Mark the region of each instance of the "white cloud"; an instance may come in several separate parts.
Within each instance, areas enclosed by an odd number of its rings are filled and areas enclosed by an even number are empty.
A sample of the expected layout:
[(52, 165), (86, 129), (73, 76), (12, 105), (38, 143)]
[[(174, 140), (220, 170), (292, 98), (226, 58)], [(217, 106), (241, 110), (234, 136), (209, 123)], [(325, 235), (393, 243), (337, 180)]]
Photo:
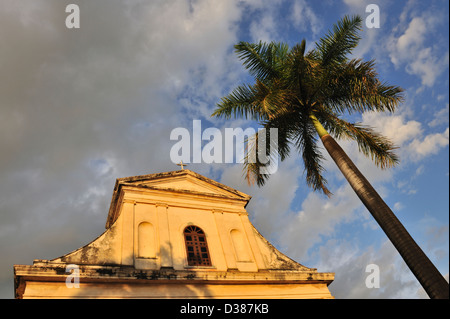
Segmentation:
[[(81, 26), (79, 30), (66, 30), (61, 18), (65, 16), (64, 4), (59, 1), (43, 1), (41, 6), (38, 1), (7, 2), (8, 12), (2, 11), (0, 35), (4, 49), (0, 53), (2, 74), (8, 74), (8, 87), (1, 85), (2, 105), (1, 133), (9, 132), (0, 141), (3, 151), (12, 156), (19, 156), (28, 164), (37, 159), (49, 170), (65, 169), (88, 158), (98, 158), (95, 154), (113, 150), (115, 156), (132, 155), (163, 164), (164, 158), (155, 159), (166, 151), (150, 152), (150, 149), (168, 144), (170, 127), (179, 125), (185, 119), (174, 111), (179, 109), (177, 97), (190, 83), (196, 83), (196, 91), (207, 99), (220, 94), (221, 83), (226, 82), (230, 73), (228, 61), (232, 44), (236, 41), (235, 21), (241, 17), (236, 2), (231, 1), (216, 3), (209, 1), (197, 1), (190, 6), (188, 2), (166, 1), (162, 7), (160, 3), (134, 1), (103, 5), (101, 1), (81, 3)], [(2, 157), (0, 162), (5, 169), (18, 163)], [(34, 20), (42, 21), (46, 27), (34, 24)], [(137, 122), (149, 125), (136, 126)], [(145, 131), (145, 137), (137, 132)]]
[[(440, 12), (428, 10), (420, 13), (421, 14), (409, 12), (409, 6), (406, 6), (400, 22), (394, 29), (392, 34), (386, 44), (391, 61), (397, 68), (404, 67), (407, 73), (418, 76), (421, 80), (422, 84), (427, 87), (432, 87), (435, 83), (437, 79), (448, 66), (448, 48), (442, 47), (442, 44), (436, 43), (428, 44), (427, 40), (436, 29), (441, 25), (444, 18)], [(406, 29), (402, 27), (404, 26), (408, 16), (411, 16)], [(414, 17), (410, 15), (416, 14)]]
[[(249, 29), (251, 38), (253, 42), (263, 41), (267, 42), (276, 41), (287, 41), (288, 28), (292, 26), (298, 31), (306, 33), (312, 33), (313, 37), (317, 36), (323, 25), (322, 21), (314, 11), (310, 3), (304, 0), (295, 1), (277, 0), (261, 0), (259, 1), (247, 0), (242, 2), (246, 5), (246, 11), (255, 16), (250, 25)], [(288, 13), (283, 12), (287, 9)]]
[(301, 210), (289, 214), (284, 217), (284, 230), (280, 237), (280, 242), (293, 258), (297, 258), (300, 262), (307, 258), (307, 252), (310, 247), (322, 241), (323, 237), (328, 237), (334, 234), (337, 226), (342, 223), (349, 222), (359, 217), (356, 213), (357, 208), (363, 206), (349, 185), (345, 185), (334, 191), (332, 197), (328, 198), (316, 192), (310, 192), (301, 204)]
[(449, 103), (446, 103), (446, 106), (438, 111), (434, 114), (434, 119), (430, 122), (427, 124), (431, 127), (433, 127), (438, 126), (442, 124), (447, 124), (448, 126), (449, 120)]
[(344, 3), (349, 6), (352, 7), (362, 7), (366, 5), (366, 1), (364, 0), (344, 0)]
[(314, 37), (315, 37), (322, 28), (322, 23), (320, 19), (314, 12), (310, 6), (309, 6), (305, 0), (301, 0), (299, 1), (295, 1), (292, 6), (292, 9), (290, 18), (296, 28), (297, 28), (301, 31), (306, 31), (308, 27), (310, 27)]
[(392, 115), (385, 113), (365, 112), (362, 116), (362, 122), (373, 127), (382, 134), (390, 138), (397, 145), (402, 146), (408, 141), (422, 134), (422, 130), (420, 122), (413, 120), (407, 121), (403, 115)]
[(412, 141), (408, 146), (409, 151), (416, 156), (416, 158), (420, 159), (429, 155), (436, 154), (444, 147), (448, 146), (449, 142), (449, 128), (447, 127), (445, 131), (441, 133), (436, 133), (425, 136), (422, 140), (417, 138)]
[(278, 34), (274, 16), (273, 15), (273, 11), (264, 11), (259, 19), (253, 22), (250, 27), (250, 32), (253, 42), (260, 42), (258, 41), (269, 42), (277, 40)]
[(383, 135), (389, 138), (400, 148), (399, 153), (402, 160), (420, 160), (430, 155), (437, 154), (440, 150), (448, 145), (449, 141), (449, 131), (448, 126), (443, 133), (426, 133), (421, 123), (414, 120), (407, 120), (405, 115), (401, 114), (397, 115), (393, 115), (385, 113), (365, 112), (362, 117), (362, 122), (373, 127)]
[[(326, 241), (326, 244), (319, 248), (319, 269), (335, 272), (335, 281), (329, 286), (330, 290), (335, 297), (339, 299), (373, 299), (382, 298), (405, 299), (427, 298), (427, 296), (421, 295), (419, 293), (420, 286), (417, 281), (407, 268), (406, 264), (401, 259), (398, 253), (389, 241), (384, 242), (380, 247), (370, 246), (363, 249), (355, 242), (347, 240), (333, 240)], [(366, 272), (366, 267), (372, 264), (378, 266), (380, 277), (380, 288), (368, 288), (366, 285), (366, 279), (372, 272)]]
[(3, 182), (0, 186), (2, 260), (0, 264), (0, 281), (9, 284), (7, 297), (11, 297), (12, 264), (29, 263), (35, 258), (53, 258), (84, 245), (104, 230), (104, 223), (115, 178), (178, 169), (169, 159), (171, 143), (169, 136), (172, 128), (187, 125), (192, 121), (180, 108), (178, 96), (194, 82), (197, 94), (209, 99), (220, 94), (224, 84), (233, 81), (236, 71), (230, 69), (229, 61), (236, 38), (236, 22), (242, 17), (238, 1), (215, 2), (203, 0), (193, 2), (179, 1), (80, 1), (80, 29), (67, 29), (64, 23), (66, 2), (57, 0), (31, 0), (15, 1), (5, 0), (0, 5), (0, 71), (2, 78), (0, 88), (0, 146), (2, 150), (0, 178)]
[(446, 55), (440, 57), (434, 56), (431, 48), (429, 47), (417, 51), (415, 59), (410, 62), (406, 67), (406, 71), (411, 74), (420, 75), (422, 82), (422, 84), (429, 87), (433, 86), (437, 78), (445, 69), (448, 65), (448, 59)]
[[(396, 48), (398, 53), (402, 53), (404, 54), (408, 52), (408, 50), (414, 49), (418, 47), (422, 46), (425, 39), (425, 35), (427, 30), (425, 20), (421, 17), (416, 17), (411, 20), (408, 27), (404, 33), (397, 39)], [(391, 55), (391, 56), (395, 65), (400, 61), (397, 59), (407, 58), (404, 56), (395, 56)]]

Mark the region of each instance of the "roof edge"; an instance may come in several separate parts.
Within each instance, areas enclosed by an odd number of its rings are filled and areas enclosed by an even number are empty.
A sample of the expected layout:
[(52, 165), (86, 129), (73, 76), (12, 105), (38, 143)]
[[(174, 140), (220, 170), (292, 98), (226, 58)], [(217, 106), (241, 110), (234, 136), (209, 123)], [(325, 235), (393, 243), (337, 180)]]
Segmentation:
[[(249, 195), (232, 188), (228, 186), (213, 180), (202, 175), (187, 169), (180, 170), (150, 174), (133, 176), (120, 178), (117, 178), (115, 184), (109, 209), (106, 223), (105, 228), (111, 226), (115, 218), (113, 216), (113, 212), (116, 208), (120, 196), (120, 192), (121, 186), (125, 186), (131, 183), (135, 182), (153, 180), (162, 179), (172, 177), (177, 177), (181, 176), (188, 175), (192, 176), (200, 180), (222, 189), (231, 193), (239, 197), (246, 202), (243, 208), (245, 208), (252, 197)], [(202, 193), (190, 192), (194, 194), (209, 196), (213, 196), (206, 193)], [(159, 189), (154, 187), (146, 187), (153, 189)], [(172, 191), (179, 191), (172, 189), (166, 189)], [(143, 187), (138, 185), (134, 185), (137, 187)], [(161, 190), (166, 190), (163, 188), (159, 188)]]

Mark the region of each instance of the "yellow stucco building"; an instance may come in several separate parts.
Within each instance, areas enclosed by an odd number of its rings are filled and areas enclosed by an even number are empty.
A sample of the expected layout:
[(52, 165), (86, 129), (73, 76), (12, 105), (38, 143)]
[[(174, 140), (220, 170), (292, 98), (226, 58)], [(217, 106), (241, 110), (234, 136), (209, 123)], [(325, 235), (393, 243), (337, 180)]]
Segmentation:
[(14, 265), (15, 298), (333, 298), (327, 286), (334, 280), (334, 273), (320, 273), (316, 269), (303, 266), (284, 255), (269, 243), (251, 224), (245, 207), (250, 200), (250, 196), (184, 168), (178, 171), (117, 179), (106, 223), (106, 231), (87, 245), (54, 260), (34, 260), (33, 265)]

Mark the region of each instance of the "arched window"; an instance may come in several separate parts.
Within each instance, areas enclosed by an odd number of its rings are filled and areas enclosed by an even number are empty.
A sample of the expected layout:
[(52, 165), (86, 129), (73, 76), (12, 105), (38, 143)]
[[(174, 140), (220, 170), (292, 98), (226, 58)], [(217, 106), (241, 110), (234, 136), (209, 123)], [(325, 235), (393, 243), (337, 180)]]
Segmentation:
[(184, 231), (184, 235), (186, 247), (187, 258), (189, 266), (211, 266), (211, 262), (209, 254), (208, 247), (206, 240), (206, 237), (202, 229), (196, 226), (187, 226)]

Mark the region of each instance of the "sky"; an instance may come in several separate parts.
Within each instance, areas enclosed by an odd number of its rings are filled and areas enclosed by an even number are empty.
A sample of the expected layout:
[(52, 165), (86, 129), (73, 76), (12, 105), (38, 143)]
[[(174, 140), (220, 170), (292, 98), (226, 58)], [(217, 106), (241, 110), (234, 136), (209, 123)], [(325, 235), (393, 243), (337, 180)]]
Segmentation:
[[(146, 1), (88, 0), (0, 0), (0, 298), (14, 298), (13, 264), (32, 264), (33, 259), (54, 259), (88, 243), (103, 232), (116, 178), (178, 170), (169, 155), (175, 141), (170, 139), (171, 130), (182, 127), (192, 131), (193, 120), (201, 120), (202, 128), (246, 128), (256, 124), (244, 119), (227, 120), (210, 117), (220, 99), (238, 85), (251, 80), (232, 48), (238, 42), (280, 41), (293, 45), (305, 38), (307, 51), (344, 15), (359, 14), (364, 20), (361, 40), (351, 57), (375, 60), (380, 78), (405, 90), (405, 100), (393, 114), (362, 113), (351, 119), (369, 125), (392, 140), (397, 145), (400, 162), (395, 168), (381, 170), (360, 153), (352, 141), (338, 141), (343, 148), (373, 185), (448, 282), (449, 272), (449, 4), (446, 0), (417, 1), (309, 0)], [(333, 196), (329, 198), (307, 187), (301, 158), (293, 150), (290, 157), (283, 161), (264, 187), (248, 186), (242, 175), (242, 163), (190, 163), (187, 168), (253, 196), (247, 210), (255, 227), (283, 253), (307, 267), (317, 268), (319, 272), (335, 272), (335, 279), (328, 289), (338, 299), (428, 298), (383, 232), (355, 195), (324, 150), (326, 176)], [(79, 28), (66, 28), (66, 5), (78, 4), (80, 11)], [(380, 288), (368, 288), (365, 283), (370, 273), (365, 270), (371, 264), (379, 266)], [(373, 13), (365, 8), (370, 4), (377, 4), (380, 14), (379, 28), (369, 28), (365, 21)]]

